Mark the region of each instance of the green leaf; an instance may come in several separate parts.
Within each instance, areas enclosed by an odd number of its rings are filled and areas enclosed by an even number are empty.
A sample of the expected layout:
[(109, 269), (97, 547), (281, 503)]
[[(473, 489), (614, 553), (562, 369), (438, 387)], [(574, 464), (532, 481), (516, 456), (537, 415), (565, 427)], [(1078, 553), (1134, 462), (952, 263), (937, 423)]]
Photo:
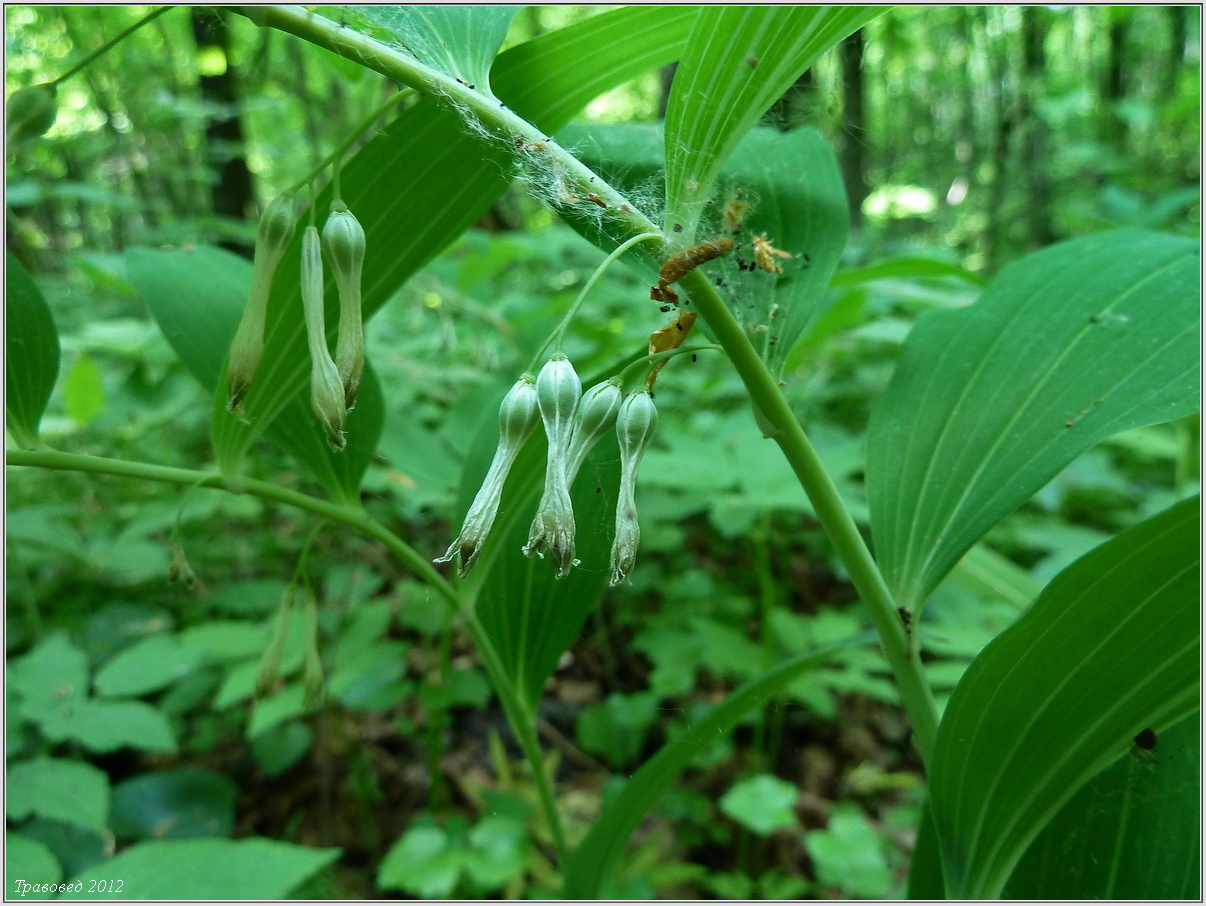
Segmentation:
[(964, 553), (992, 527), (1092, 445), (1123, 430), (1168, 421), (1199, 408), (1199, 261), (1196, 241), (1140, 231), (1118, 231), (1064, 242), (1005, 267), (978, 302), (964, 309), (925, 313), (909, 335), (891, 382), (872, 410), (868, 440), (867, 488), (876, 552), (887, 580), (902, 605), (915, 609)]
[[(740, 228), (733, 232), (721, 220), (708, 224), (709, 231), (730, 234), (742, 248), (705, 266), (721, 287), (721, 292), (747, 328), (756, 347), (777, 374), (781, 373), (786, 357), (818, 309), (839, 262), (849, 228), (848, 200), (832, 148), (815, 129), (806, 128), (784, 133), (771, 129), (756, 129), (746, 135), (720, 173), (719, 180), (730, 195), (740, 191), (747, 206)], [(665, 172), (660, 127), (624, 124), (588, 125), (576, 124), (558, 133), (559, 140), (579, 149), (580, 158), (620, 189), (634, 195)], [(777, 261), (784, 272), (778, 276), (754, 267), (747, 270), (741, 262), (752, 263), (751, 241), (761, 234), (794, 257)], [(567, 220), (592, 242), (606, 244), (596, 223), (568, 215)], [(639, 245), (625, 259), (654, 278), (658, 266)]]
[(830, 282), (831, 288), (840, 288), (856, 286), (882, 279), (917, 278), (956, 278), (977, 286), (985, 286), (987, 282), (984, 278), (962, 267), (937, 260), (912, 257), (904, 257), (881, 262), (867, 267), (842, 272), (835, 275)]
[[(63, 895), (63, 899), (240, 900), (282, 899), (304, 881), (339, 858), (339, 849), (311, 849), (279, 841), (253, 838), (240, 840), (208, 839), (180, 841), (159, 841), (136, 844), (81, 876), (85, 883), (83, 892)], [(88, 893), (88, 879), (101, 877), (121, 880), (120, 888), (103, 893)]]
[(1150, 751), (1134, 748), (1083, 786), (1029, 847), (1004, 889), (1007, 899), (1200, 900), (1200, 788), (1201, 743), (1199, 711), (1159, 734), (1157, 745)]
[[(347, 26), (400, 49), (421, 64), (488, 93), (490, 67), (519, 7), (493, 6), (349, 6), (332, 10), (346, 16)], [(336, 15), (327, 15), (335, 21)]]
[[(477, 220), (510, 184), (514, 150), (487, 142), (465, 129), (458, 117), (430, 98), (405, 111), (344, 164), (341, 177), (343, 198), (360, 221), (368, 236), (363, 285), (363, 308), (366, 320), (394, 294), (396, 288)], [(498, 56), (490, 73), (495, 92), (508, 106), (551, 134), (596, 95), (675, 58), (690, 22), (683, 10), (662, 8), (616, 10), (537, 38)], [(300, 231), (278, 270), (269, 306), (266, 350), (257, 379), (245, 403), (248, 423), (225, 412), (225, 394), (215, 393), (214, 444), (224, 470), (236, 472), (250, 444), (306, 387), (308, 361), (300, 310), (299, 275)], [(326, 211), (330, 200), (329, 189), (319, 195), (316, 210)], [(366, 444), (350, 435), (347, 456)], [(349, 419), (349, 434), (363, 404), (359, 403)]]
[(865, 635), (785, 660), (780, 665), (737, 689), (643, 765), (604, 810), (569, 859), (562, 896), (568, 899), (595, 899), (618, 864), (630, 836), (659, 797), (695, 756), (733, 728), (743, 717), (769, 700), (802, 673), (827, 661), (837, 652), (863, 645), (870, 639)]
[(99, 670), (94, 681), (96, 691), (103, 696), (140, 696), (168, 686), (195, 670), (201, 662), (201, 657), (193, 650), (183, 645), (180, 640), (170, 635), (163, 634), (147, 638), (120, 652)]
[(704, 206), (710, 199), (722, 166), (751, 127), (823, 52), (880, 14), (882, 7), (714, 6), (700, 8), (676, 72), (666, 111), (666, 232), (676, 223), (681, 224), (684, 245), (692, 244)]
[(801, 792), (794, 784), (770, 774), (762, 774), (737, 782), (719, 800), (720, 810), (739, 824), (760, 835), (767, 835), (776, 830), (797, 825), (793, 807)]
[(202, 837), (227, 837), (233, 830), (238, 787), (229, 777), (215, 771), (200, 769), (179, 769), (148, 774), (122, 781), (113, 790), (112, 830), (118, 837), (141, 839), (184, 839)]
[(293, 721), (277, 726), (251, 739), (251, 749), (256, 762), (269, 776), (277, 776), (296, 764), (308, 752), (313, 740), (313, 734), (308, 725), (299, 721)]
[(6, 807), (8, 817), (19, 821), (31, 815), (37, 815), (102, 831), (106, 830), (109, 807), (109, 781), (106, 773), (88, 763), (69, 759), (39, 758), (13, 765), (8, 772)]
[(892, 874), (883, 853), (881, 839), (858, 806), (851, 803), (841, 803), (832, 809), (826, 829), (809, 831), (804, 834), (805, 846), (815, 866), (819, 883), (839, 890), (846, 896), (869, 899), (887, 898), (891, 890)]
[(50, 893), (35, 893), (27, 890), (23, 885), (38, 884), (57, 884), (62, 877), (62, 869), (51, 851), (42, 843), (11, 831), (5, 831), (5, 872), (8, 895), (14, 898), (49, 899), (53, 898)]
[(16, 443), (23, 447), (39, 446), (38, 434), (39, 424), (56, 381), (60, 365), (60, 348), (57, 330), (49, 307), (30, 275), (10, 251), (6, 251), (6, 269), (5, 394), (6, 426)]
[(639, 693), (628, 695), (613, 693), (603, 701), (583, 709), (578, 716), (575, 739), (584, 750), (607, 757), (613, 765), (624, 766), (637, 757), (644, 746), (647, 732), (659, 715), (657, 695), (650, 693)]
[(92, 358), (85, 354), (78, 357), (69, 369), (65, 379), (64, 392), (64, 407), (69, 417), (82, 426), (89, 424), (105, 409), (106, 397), (101, 371)]
[(446, 831), (433, 825), (424, 824), (409, 828), (389, 851), (378, 866), (377, 885), (386, 890), (402, 890), (422, 899), (436, 899), (448, 897), (456, 886), (468, 855), (452, 844)]
[(488, 890), (496, 890), (512, 878), (522, 875), (527, 865), (525, 852), (528, 839), (523, 822), (512, 817), (493, 814), (483, 819), (470, 830), (468, 840), (471, 848), (465, 867), (466, 872), (473, 881)]
[(170, 753), (176, 750), (175, 738), (166, 716), (154, 707), (139, 701), (90, 701), (85, 702), (72, 713), (59, 713), (54, 723), (44, 723), (43, 727), (47, 735), (75, 739), (91, 751), (104, 753), (127, 747), (141, 751)]
[(1139, 524), (1077, 561), (1054, 579), (1030, 610), (982, 651), (954, 692), (939, 729), (931, 773), (931, 799), (950, 896), (961, 898), (996, 898), (1028, 845), (1082, 784), (1126, 750), (1134, 736), (1146, 726), (1160, 732), (1198, 707), (1200, 649), (1198, 579), (1200, 568), (1199, 501), (1196, 497)]

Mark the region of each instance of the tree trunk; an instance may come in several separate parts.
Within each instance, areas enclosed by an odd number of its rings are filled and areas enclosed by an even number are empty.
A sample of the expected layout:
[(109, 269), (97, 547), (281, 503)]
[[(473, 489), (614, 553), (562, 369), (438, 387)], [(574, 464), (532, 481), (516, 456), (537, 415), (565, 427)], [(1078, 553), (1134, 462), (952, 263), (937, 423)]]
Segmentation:
[(1025, 140), (1021, 149), (1022, 157), (1020, 169), (1024, 177), (1027, 197), (1027, 220), (1030, 243), (1038, 248), (1056, 241), (1051, 221), (1053, 188), (1049, 178), (1049, 136), (1047, 126), (1038, 110), (1039, 102), (1045, 94), (1046, 72), (1045, 46), (1048, 23), (1046, 10), (1039, 7), (1027, 6), (1021, 8), (1023, 52), (1023, 83), (1019, 96), (1018, 118), (1026, 130)]
[(1108, 55), (1101, 90), (1103, 117), (1103, 140), (1120, 148), (1126, 144), (1126, 125), (1119, 113), (1118, 104), (1125, 96), (1125, 52), (1130, 21), (1129, 10), (1119, 7), (1107, 7), (1104, 11), (1108, 24)]
[[(210, 12), (191, 7), (192, 23), (198, 51), (214, 48), (221, 52), (226, 67), (220, 74), (199, 76), (199, 87), (202, 99), (227, 112), (210, 120), (206, 128), (207, 156), (218, 177), (211, 190), (212, 209), (215, 214), (239, 220), (251, 219), (256, 215), (251, 176), (245, 157), (245, 140), (240, 116), (237, 80), (230, 59), (230, 32), (226, 20)], [(221, 246), (249, 256), (253, 249), (241, 242), (223, 240)]]
[[(1008, 239), (1010, 218), (1005, 209), (1009, 191), (1009, 163), (1011, 139), (1015, 124), (1015, 111), (1011, 101), (1007, 38), (999, 35), (994, 40), (991, 29), (985, 29), (991, 69), (990, 89), (993, 123), (989, 152), (992, 180), (988, 187), (987, 210), (988, 228), (986, 232), (986, 269), (990, 274), (995, 272), (1001, 260), (1006, 257), (1005, 249)], [(985, 7), (984, 16), (1002, 15), (1001, 11)]]
[(1176, 96), (1186, 52), (1189, 21), (1189, 6), (1166, 6), (1165, 10), (1169, 21), (1169, 40), (1168, 55), (1162, 88), (1164, 101), (1172, 101)]
[(865, 45), (864, 32), (860, 29), (839, 45), (842, 75), (844, 118), (840, 162), (849, 202), (851, 227), (857, 229), (862, 224), (862, 206), (868, 193), (866, 174), (866, 117), (863, 66)]

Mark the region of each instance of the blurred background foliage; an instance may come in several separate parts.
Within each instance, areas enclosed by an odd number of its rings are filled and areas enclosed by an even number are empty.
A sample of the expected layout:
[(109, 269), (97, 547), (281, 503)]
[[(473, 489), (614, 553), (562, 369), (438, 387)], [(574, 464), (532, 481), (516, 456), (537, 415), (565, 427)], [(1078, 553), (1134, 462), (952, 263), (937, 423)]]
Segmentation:
[[(46, 847), (69, 875), (130, 840), (253, 834), (344, 850), (342, 858), (301, 890), (311, 896), (546, 894), (557, 889), (531, 785), (470, 645), (435, 600), (371, 543), (332, 530), (318, 533), (307, 566), (319, 598), (330, 698), (316, 713), (301, 707), (301, 641), (287, 652), (275, 709), (249, 708), (253, 676), (279, 600), (314, 523), (253, 499), (101, 476), (21, 471), (7, 478), (7, 631), (10, 768), (48, 756), (82, 758), (103, 771), (109, 822), (9, 809), (9, 826)], [(1198, 235), (1200, 15), (1198, 7), (906, 7), (887, 14), (822, 58), (770, 112), (772, 126), (815, 125), (837, 148), (854, 222), (845, 272), (903, 255), (961, 266), (973, 279), (921, 274), (835, 280), (825, 310), (789, 357), (788, 394), (857, 518), (866, 518), (861, 472), (866, 415), (918, 313), (973, 302), (982, 278), (1023, 253), (1065, 238), (1125, 225)], [(185, 373), (127, 281), (121, 252), (130, 247), (217, 244), (249, 255), (259, 206), (293, 183), (394, 89), (379, 75), (217, 8), (171, 9), (60, 87), (57, 123), (42, 140), (14, 149), (7, 162), (6, 241), (46, 293), (62, 337), (63, 365), (42, 435), (61, 449), (192, 467), (211, 465), (209, 397)], [(570, 830), (577, 836), (631, 770), (710, 702), (782, 656), (849, 635), (865, 623), (838, 562), (777, 450), (759, 438), (737, 378), (701, 356), (658, 386), (662, 426), (641, 475), (642, 559), (628, 591), (607, 594), (546, 691), (541, 714)], [(701, 756), (643, 830), (613, 896), (901, 896), (923, 781), (889, 677), (871, 653), (855, 652), (796, 682), (779, 701)], [(432, 557), (448, 544), (462, 463), (499, 398), (603, 256), (516, 188), (399, 292), (368, 326), (369, 351), (387, 394), (387, 426), (364, 486), (365, 506)], [(933, 597), (920, 636), (940, 699), (987, 640), (1014, 619), (1053, 574), (1102, 540), (1197, 487), (1197, 422), (1132, 431), (1084, 455), (978, 547)], [(6, 92), (50, 79), (152, 8), (6, 6)], [(566, 344), (583, 374), (638, 346), (642, 327), (631, 315), (647, 289), (635, 276), (612, 269)], [(143, 703), (131, 738), (66, 738), (42, 706), (47, 652), (76, 661), (91, 706)], [(667, 67), (595, 99), (582, 114), (593, 122), (657, 122), (673, 72)], [(603, 11), (603, 7), (527, 7), (516, 17), (507, 46)], [(289, 459), (261, 444), (255, 471), (287, 485), (316, 490)], [(196, 584), (165, 584), (173, 557), (187, 556)]]

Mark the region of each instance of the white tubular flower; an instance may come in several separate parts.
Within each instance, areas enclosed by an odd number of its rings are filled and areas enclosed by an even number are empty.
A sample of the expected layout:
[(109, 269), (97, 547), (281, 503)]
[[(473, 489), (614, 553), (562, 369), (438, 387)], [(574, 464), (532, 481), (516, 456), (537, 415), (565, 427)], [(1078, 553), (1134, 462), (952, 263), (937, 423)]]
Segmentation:
[(657, 426), (658, 416), (651, 394), (645, 389), (630, 395), (624, 402), (618, 416), (616, 426), (621, 458), (621, 477), (616, 516), (615, 535), (612, 548), (610, 585), (615, 586), (626, 580), (634, 565), (640, 536), (634, 492), (637, 469)]
[(343, 386), (334, 362), (328, 349), (325, 334), (323, 269), (319, 231), (311, 224), (302, 235), (301, 292), (308, 342), (312, 365), (311, 376), (311, 402), (313, 411), (325, 431), (329, 445), (336, 451), (342, 450), (346, 444), (343, 434), (345, 414)]
[(566, 485), (571, 487), (587, 455), (602, 436), (614, 426), (623, 396), (619, 381), (613, 378), (594, 386), (584, 393), (576, 413), (567, 464)]
[(366, 243), (364, 230), (353, 214), (345, 206), (337, 210), (334, 202), (331, 212), (322, 230), (323, 249), (334, 274), (340, 302), (340, 317), (335, 362), (343, 386), (346, 409), (353, 409), (364, 369), (365, 353), (361, 298), (361, 286)]
[(546, 548), (553, 554), (558, 578), (565, 577), (576, 562), (574, 558), (575, 523), (567, 478), (567, 468), (576, 410), (582, 394), (581, 383), (572, 365), (563, 354), (557, 353), (545, 364), (536, 380), (537, 401), (548, 442), (548, 456), (544, 491), (523, 552), (528, 556), (541, 555)]
[(292, 197), (282, 196), (271, 203), (260, 218), (254, 257), (252, 283), (245, 309), (230, 350), (227, 373), (228, 389), (227, 411), (238, 412), (251, 386), (262, 355), (267, 308), (274, 275), (287, 247), (295, 232), (295, 222)]
[(450, 562), (458, 553), (461, 559), (458, 573), (463, 579), (473, 566), (477, 556), (487, 537), (497, 514), (505, 481), (520, 451), (536, 425), (538, 410), (535, 378), (526, 372), (504, 397), (499, 412), (500, 440), (486, 477), (467, 513), (460, 535), (450, 546), (444, 556), (436, 559), (435, 563)]

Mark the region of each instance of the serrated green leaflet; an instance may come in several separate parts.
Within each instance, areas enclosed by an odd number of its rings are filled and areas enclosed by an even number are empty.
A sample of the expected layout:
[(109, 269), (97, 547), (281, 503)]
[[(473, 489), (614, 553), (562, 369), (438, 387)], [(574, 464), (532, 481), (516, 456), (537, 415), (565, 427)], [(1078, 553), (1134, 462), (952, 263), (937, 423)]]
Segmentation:
[(931, 771), (931, 799), (950, 897), (996, 898), (1029, 844), (1083, 783), (1127, 750), (1134, 736), (1147, 726), (1159, 732), (1198, 708), (1200, 651), (1198, 578), (1200, 569), (1199, 499), (1195, 497), (1130, 529), (1074, 563), (1053, 581), (1030, 610), (982, 651), (955, 690), (941, 723)]
[(676, 73), (666, 112), (666, 232), (675, 223), (681, 224), (683, 245), (692, 245), (705, 203), (710, 199), (722, 166), (746, 133), (821, 53), (880, 14), (882, 7), (714, 6), (700, 9)]
[(977, 539), (1093, 444), (1127, 429), (1169, 421), (1199, 408), (1199, 262), (1196, 241), (1130, 229), (1091, 236), (1047, 248), (1006, 267), (978, 302), (968, 308), (923, 314), (908, 337), (890, 384), (873, 407), (868, 436), (867, 488), (876, 553), (887, 581), (902, 605), (915, 609)]
[(1151, 750), (1135, 747), (1083, 786), (1030, 846), (1004, 889), (1007, 899), (1193, 900), (1200, 899), (1200, 823), (1201, 755), (1200, 713), (1196, 713), (1159, 733)]
[(767, 701), (804, 672), (825, 662), (836, 653), (867, 643), (871, 636), (864, 635), (811, 652), (793, 657), (734, 691), (677, 739), (664, 747), (632, 776), (619, 794), (609, 802), (602, 815), (592, 824), (590, 832), (576, 849), (567, 866), (562, 895), (568, 899), (595, 899), (615, 868), (631, 835), (656, 800), (698, 752), (734, 727), (744, 716)]
[(60, 349), (58, 335), (50, 309), (30, 275), (11, 252), (6, 252), (6, 267), (7, 275), (5, 309), (7, 325), (5, 336), (5, 395), (6, 427), (18, 445), (28, 448), (39, 446), (39, 424), (57, 378), (60, 362)]
[[(343, 166), (342, 195), (368, 235), (363, 287), (363, 308), (366, 319), (379, 309), (400, 284), (473, 223), (505, 188), (512, 175), (511, 153), (465, 131), (457, 117), (428, 99), (407, 110)], [(545, 128), (554, 129), (598, 93), (635, 75), (629, 56), (643, 66), (663, 63), (674, 57), (686, 31), (682, 12), (674, 9), (639, 9), (612, 12), (534, 40), (501, 55), (492, 71), (494, 90), (509, 104)], [(287, 414), (282, 411), (304, 389), (308, 371), (298, 286), (299, 232), (278, 271), (270, 301), (264, 361), (245, 403), (249, 424), (226, 413), (224, 395), (215, 395), (214, 445), (224, 470), (236, 472), (251, 442), (269, 425), (283, 418), (295, 426), (305, 409), (304, 401)], [(349, 448), (358, 441), (350, 435), (361, 403), (349, 418)], [(319, 195), (317, 211), (327, 211), (329, 191)]]
[[(751, 333), (751, 339), (775, 374), (781, 373), (786, 356), (815, 313), (837, 267), (846, 239), (849, 220), (845, 191), (831, 147), (814, 129), (804, 128), (786, 134), (770, 129), (755, 129), (743, 139), (717, 179), (744, 208), (736, 229), (724, 223), (718, 212), (711, 230), (733, 237), (737, 250), (704, 266), (714, 276), (729, 305)], [(631, 191), (660, 176), (665, 166), (658, 127), (627, 125), (586, 126), (577, 124), (559, 132), (559, 138), (579, 148), (580, 157), (616, 185)], [(784, 273), (769, 273), (754, 265), (753, 238), (766, 235), (792, 258), (774, 258)], [(657, 264), (640, 245), (627, 254), (625, 259), (651, 276), (657, 274)], [(604, 244), (594, 223), (569, 216), (566, 220), (593, 242)], [(650, 322), (651, 329), (662, 325), (663, 317)], [(678, 224), (670, 224), (671, 236)]]
[(334, 21), (344, 20), (347, 26), (403, 50), (422, 64), (488, 93), (490, 66), (519, 7), (491, 6), (336, 6), (323, 14)]

